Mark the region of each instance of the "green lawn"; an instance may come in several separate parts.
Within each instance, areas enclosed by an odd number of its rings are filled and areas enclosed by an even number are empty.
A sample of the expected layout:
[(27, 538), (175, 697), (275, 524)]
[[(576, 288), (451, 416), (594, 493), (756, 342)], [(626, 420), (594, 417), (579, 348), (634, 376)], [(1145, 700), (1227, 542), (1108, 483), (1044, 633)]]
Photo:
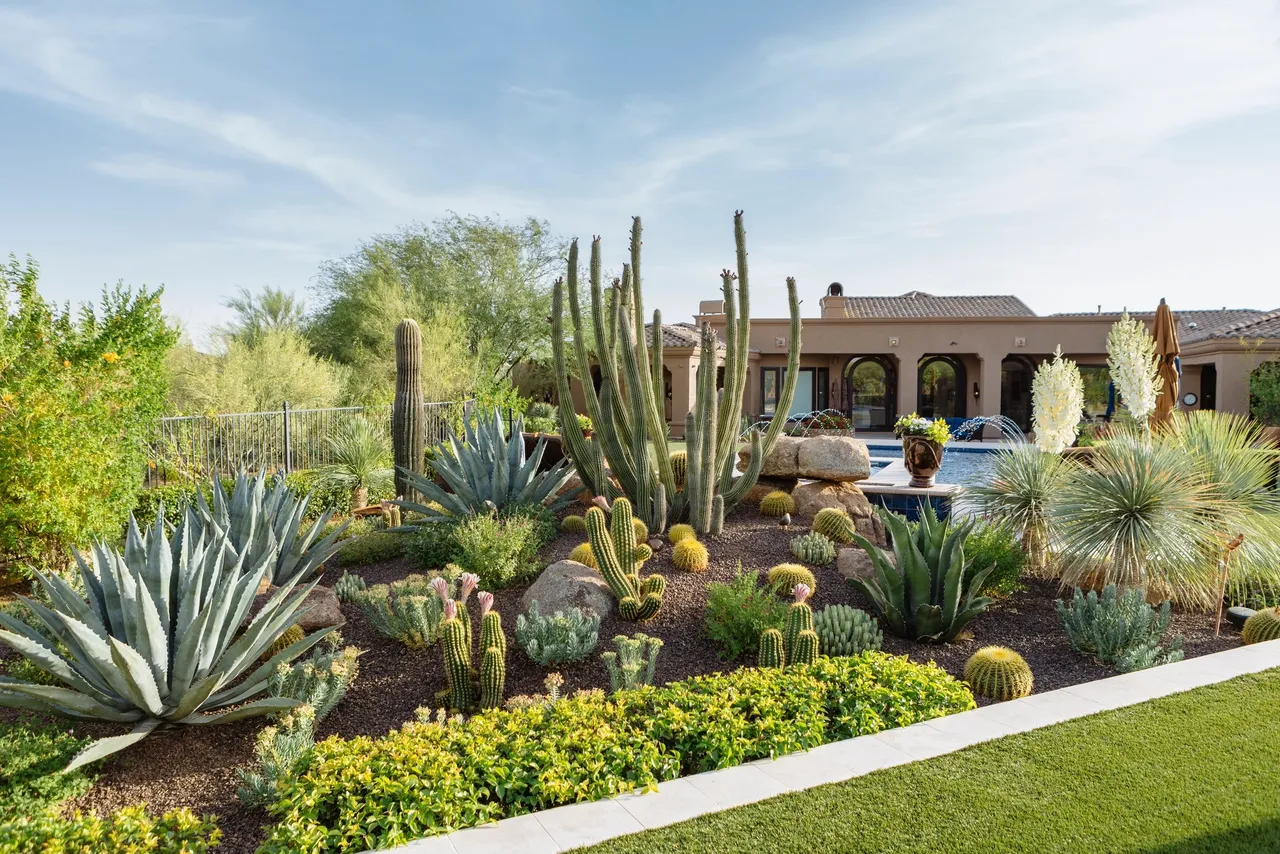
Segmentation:
[(749, 852), (753, 854), (887, 852), (1150, 852), (1280, 852), (1280, 670), (1275, 670), (985, 744), (956, 753), (781, 797), (583, 849), (602, 854), (669, 852)]

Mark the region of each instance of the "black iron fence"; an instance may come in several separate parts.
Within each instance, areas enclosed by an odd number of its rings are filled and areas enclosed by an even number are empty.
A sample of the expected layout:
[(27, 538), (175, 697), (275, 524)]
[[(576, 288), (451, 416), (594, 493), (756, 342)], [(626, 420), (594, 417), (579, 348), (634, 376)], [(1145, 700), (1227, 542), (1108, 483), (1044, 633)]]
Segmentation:
[[(162, 418), (151, 448), (145, 486), (151, 487), (173, 481), (183, 481), (239, 471), (296, 471), (317, 468), (332, 461), (329, 439), (342, 422), (355, 418), (362, 418), (390, 436), (391, 406), (312, 409), (292, 409), (286, 401), (278, 411)], [(428, 446), (436, 444), (447, 438), (450, 427), (460, 424), (467, 402), (435, 402), (426, 404)]]

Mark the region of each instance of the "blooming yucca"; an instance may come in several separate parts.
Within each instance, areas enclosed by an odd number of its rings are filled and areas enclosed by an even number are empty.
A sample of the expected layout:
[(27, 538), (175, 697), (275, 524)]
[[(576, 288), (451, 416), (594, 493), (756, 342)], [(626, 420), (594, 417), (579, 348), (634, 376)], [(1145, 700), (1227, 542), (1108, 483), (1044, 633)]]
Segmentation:
[(1112, 327), (1107, 340), (1108, 366), (1112, 380), (1125, 406), (1136, 421), (1145, 427), (1147, 419), (1154, 410), (1164, 381), (1158, 374), (1154, 339), (1147, 331), (1141, 320), (1130, 318), (1127, 312)]
[(1075, 362), (1063, 358), (1060, 345), (1055, 351), (1054, 360), (1043, 362), (1035, 372), (1032, 385), (1033, 403), (1033, 423), (1037, 445), (1042, 451), (1057, 454), (1075, 441), (1084, 404), (1084, 391), (1083, 380)]

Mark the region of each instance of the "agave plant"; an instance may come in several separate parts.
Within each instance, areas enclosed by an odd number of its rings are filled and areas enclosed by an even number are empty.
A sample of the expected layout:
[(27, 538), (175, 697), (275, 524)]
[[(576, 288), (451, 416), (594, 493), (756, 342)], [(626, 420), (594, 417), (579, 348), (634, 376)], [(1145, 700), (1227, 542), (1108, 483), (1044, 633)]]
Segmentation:
[(42, 685), (0, 676), (0, 704), (89, 720), (135, 724), (130, 733), (96, 740), (73, 758), (67, 771), (135, 744), (162, 725), (221, 723), (292, 708), (299, 701), (272, 697), (259, 699), (279, 664), (292, 661), (330, 631), (312, 633), (259, 663), (274, 642), (295, 620), (295, 614), (314, 583), (295, 592), (293, 582), (281, 586), (252, 620), (245, 623), (259, 585), (275, 562), (273, 550), (253, 555), (237, 550), (227, 532), (201, 529), (190, 510), (169, 542), (162, 513), (146, 537), (131, 519), (123, 553), (101, 542), (94, 545), (90, 561), (75, 553), (86, 595), (82, 598), (67, 581), (56, 575), (36, 575), (52, 607), (24, 598), (34, 616), (29, 624), (0, 611), (0, 639), (64, 684)]
[(500, 510), (509, 505), (547, 505), (550, 510), (559, 511), (573, 500), (573, 495), (556, 496), (573, 472), (567, 459), (559, 461), (544, 473), (538, 471), (546, 446), (546, 439), (539, 439), (531, 455), (526, 457), (520, 417), (514, 421), (509, 438), (500, 412), (494, 411), (491, 417), (479, 417), (474, 425), (466, 424), (463, 443), (453, 436), (435, 454), (432, 467), (448, 486), (447, 490), (422, 475), (405, 471), (409, 485), (428, 501), (439, 505), (443, 510), (406, 500), (396, 500), (401, 507), (431, 518), (457, 517)]
[(195, 522), (197, 529), (227, 533), (237, 554), (243, 553), (245, 567), (254, 567), (269, 552), (275, 558), (266, 575), (272, 585), (281, 586), (308, 579), (339, 548), (338, 541), (346, 527), (346, 522), (322, 538), (320, 534), (333, 512), (328, 510), (307, 528), (303, 522), (310, 496), (300, 496), (280, 476), (268, 485), (265, 471), (253, 478), (240, 471), (229, 498), (219, 478), (215, 478), (212, 487), (213, 505), (206, 501), (202, 490), (196, 492)]
[(369, 491), (385, 491), (391, 489), (394, 481), (394, 471), (392, 467), (392, 449), (389, 435), (374, 429), (364, 418), (354, 418), (339, 425), (334, 435), (327, 440), (333, 461), (320, 469), (319, 483), (347, 490), (351, 495), (351, 509), (356, 510), (366, 507)]
[(1031, 570), (1041, 574), (1046, 569), (1050, 544), (1054, 537), (1051, 508), (1072, 470), (1072, 464), (1058, 454), (1045, 452), (1034, 444), (1016, 444), (995, 455), (992, 477), (989, 483), (966, 490), (965, 500), (975, 505), (979, 512), (999, 523), (1008, 525), (1018, 532)]
[(930, 642), (950, 642), (970, 622), (993, 602), (990, 598), (977, 595), (994, 565), (969, 574), (963, 544), (972, 525), (968, 523), (954, 525), (938, 519), (928, 504), (914, 530), (902, 516), (877, 508), (892, 539), (895, 560), (861, 535), (855, 534), (853, 540), (868, 553), (875, 569), (874, 577), (867, 579), (850, 578), (850, 583), (865, 594), (888, 629), (899, 637)]

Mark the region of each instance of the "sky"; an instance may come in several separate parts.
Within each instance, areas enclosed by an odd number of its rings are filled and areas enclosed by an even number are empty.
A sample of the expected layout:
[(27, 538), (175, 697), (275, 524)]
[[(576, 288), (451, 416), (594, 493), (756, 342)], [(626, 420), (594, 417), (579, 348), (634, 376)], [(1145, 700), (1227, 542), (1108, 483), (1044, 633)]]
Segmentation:
[(1164, 296), (1174, 308), (1280, 308), (1280, 4), (1273, 0), (914, 2), (481, 2), (0, 2), (0, 254), (32, 255), (41, 266), (43, 293), (61, 302), (94, 299), (106, 283), (165, 285), (164, 304), (199, 341), (230, 313), (221, 303), (239, 288), (278, 287), (308, 296), (321, 263), (349, 254), (368, 238), (453, 211), (516, 220), (536, 215), (563, 236), (603, 235), (606, 267), (621, 267), (632, 214), (643, 216), (646, 302), (670, 319), (690, 319), (700, 300), (717, 297), (720, 269), (733, 264), (732, 214), (745, 209), (755, 316), (785, 315), (785, 276), (797, 276), (806, 317), (832, 280), (852, 295), (1013, 293), (1039, 313), (1153, 307)]

